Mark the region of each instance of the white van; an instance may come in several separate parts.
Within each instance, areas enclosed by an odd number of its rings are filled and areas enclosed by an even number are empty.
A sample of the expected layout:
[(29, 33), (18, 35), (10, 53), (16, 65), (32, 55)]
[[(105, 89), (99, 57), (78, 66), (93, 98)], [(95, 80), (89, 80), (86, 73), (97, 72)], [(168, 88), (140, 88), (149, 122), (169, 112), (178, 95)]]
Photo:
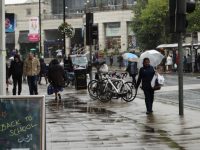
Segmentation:
[(79, 55), (70, 55), (70, 57), (72, 61), (72, 63), (74, 67), (74, 69), (80, 68), (85, 69), (87, 69), (88, 65), (88, 59), (86, 53), (85, 55), (81, 54)]

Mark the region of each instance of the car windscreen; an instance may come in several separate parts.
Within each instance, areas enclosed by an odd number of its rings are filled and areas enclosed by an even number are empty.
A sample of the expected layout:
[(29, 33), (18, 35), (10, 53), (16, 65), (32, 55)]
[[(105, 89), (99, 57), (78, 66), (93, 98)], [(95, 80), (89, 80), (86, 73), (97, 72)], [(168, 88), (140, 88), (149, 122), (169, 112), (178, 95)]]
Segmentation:
[(72, 63), (77, 65), (82, 64), (87, 64), (88, 60), (87, 62), (87, 57), (73, 57), (72, 59)]

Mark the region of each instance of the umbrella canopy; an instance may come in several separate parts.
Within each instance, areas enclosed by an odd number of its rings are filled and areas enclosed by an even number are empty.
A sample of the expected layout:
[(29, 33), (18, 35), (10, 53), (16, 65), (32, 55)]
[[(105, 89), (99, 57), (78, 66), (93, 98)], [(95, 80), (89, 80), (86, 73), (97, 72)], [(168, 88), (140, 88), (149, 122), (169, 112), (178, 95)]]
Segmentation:
[(57, 53), (62, 52), (62, 51), (63, 50), (60, 49), (56, 50)]
[(14, 60), (14, 57), (12, 56), (8, 59), (10, 60)]
[(132, 53), (125, 53), (122, 55), (123, 59), (127, 60), (132, 59), (138, 58), (138, 56)]
[(139, 62), (138, 64), (139, 68), (143, 66), (143, 59), (145, 58), (149, 58), (150, 60), (150, 64), (154, 67), (155, 67), (161, 63), (161, 62), (164, 57), (161, 53), (155, 50), (148, 50), (146, 51), (140, 55)]

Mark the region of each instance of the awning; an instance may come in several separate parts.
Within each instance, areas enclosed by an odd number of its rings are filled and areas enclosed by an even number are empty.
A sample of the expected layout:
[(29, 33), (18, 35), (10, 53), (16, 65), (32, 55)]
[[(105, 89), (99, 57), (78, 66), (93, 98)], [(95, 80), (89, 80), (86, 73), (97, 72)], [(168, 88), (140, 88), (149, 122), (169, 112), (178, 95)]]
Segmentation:
[(6, 33), (6, 44), (15, 44), (15, 33)]
[[(30, 32), (26, 31), (20, 31), (19, 36), (18, 43), (33, 43), (35, 42), (30, 42), (28, 39), (28, 33)], [(36, 43), (37, 43), (37, 42), (36, 41)]]
[[(156, 47), (157, 49), (164, 48), (178, 48), (178, 43), (173, 43), (175, 44), (162, 44)], [(185, 47), (191, 47), (192, 44), (190, 43), (183, 43), (182, 46)], [(200, 43), (193, 43), (193, 46), (200, 46)]]

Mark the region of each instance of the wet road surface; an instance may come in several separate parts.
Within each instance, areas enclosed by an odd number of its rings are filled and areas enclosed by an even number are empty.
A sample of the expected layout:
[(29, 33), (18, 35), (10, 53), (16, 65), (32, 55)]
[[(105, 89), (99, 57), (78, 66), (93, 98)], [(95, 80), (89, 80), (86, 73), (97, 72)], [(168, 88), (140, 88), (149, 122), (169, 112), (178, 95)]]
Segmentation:
[[(126, 103), (120, 100), (112, 100), (112, 102), (106, 104), (90, 100), (86, 92), (81, 94), (73, 93), (64, 95), (64, 101), (60, 104), (54, 102), (53, 99), (49, 99), (46, 110), (47, 132), (47, 150), (63, 150), (61, 149), (83, 150), (89, 149), (94, 150), (130, 150), (149, 150), (162, 149), (166, 150), (171, 149), (177, 149), (181, 150), (190, 149), (195, 150), (199, 149), (200, 143), (200, 123), (192, 122), (192, 118), (188, 117), (181, 118), (178, 113), (177, 107), (159, 103), (155, 103), (155, 107), (154, 114), (147, 116), (145, 113), (144, 100), (138, 99), (130, 103)], [(190, 110), (187, 115), (194, 112)]]

